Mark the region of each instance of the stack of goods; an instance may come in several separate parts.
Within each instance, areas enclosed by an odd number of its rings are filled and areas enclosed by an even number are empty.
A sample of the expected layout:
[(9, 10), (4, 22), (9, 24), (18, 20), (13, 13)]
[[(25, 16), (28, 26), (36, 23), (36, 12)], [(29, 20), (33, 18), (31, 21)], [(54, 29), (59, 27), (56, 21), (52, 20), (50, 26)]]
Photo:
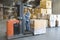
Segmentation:
[(50, 27), (55, 27), (56, 25), (56, 15), (50, 15), (49, 24)]
[[(33, 35), (42, 34), (46, 33), (47, 21), (48, 20), (38, 19), (31, 19), (31, 28), (34, 29), (33, 33), (35, 34)], [(43, 22), (44, 22), (44, 23), (43, 24)]]
[(52, 1), (50, 0), (41, 0), (40, 4), (41, 14), (45, 16), (42, 17), (48, 18), (46, 16), (50, 15), (51, 13), (52, 15)]

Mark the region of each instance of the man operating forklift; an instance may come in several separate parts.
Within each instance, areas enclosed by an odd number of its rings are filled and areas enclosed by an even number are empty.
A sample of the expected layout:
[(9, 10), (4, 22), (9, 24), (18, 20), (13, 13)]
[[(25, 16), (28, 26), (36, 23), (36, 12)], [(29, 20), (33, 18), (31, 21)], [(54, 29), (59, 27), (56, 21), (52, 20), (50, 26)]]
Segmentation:
[(30, 12), (29, 9), (25, 15), (25, 21), (26, 27), (26, 31), (30, 31)]

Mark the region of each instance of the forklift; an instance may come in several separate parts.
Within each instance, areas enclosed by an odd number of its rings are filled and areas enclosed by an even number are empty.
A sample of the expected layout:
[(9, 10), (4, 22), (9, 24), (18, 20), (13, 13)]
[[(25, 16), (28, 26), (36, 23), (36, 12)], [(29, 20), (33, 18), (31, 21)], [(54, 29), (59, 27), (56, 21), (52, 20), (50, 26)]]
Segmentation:
[[(30, 23), (30, 12), (28, 11), (25, 16), (23, 11), (24, 9), (24, 3), (28, 3), (28, 2), (29, 1), (29, 2), (31, 5), (32, 3), (28, 0), (20, 0), (15, 3), (15, 7), (17, 7), (17, 17), (18, 15), (17, 19), (13, 18), (8, 20), (7, 23), (7, 29), (6, 36), (7, 34), (7, 39), (12, 39), (25, 37), (32, 36), (34, 35), (34, 31), (32, 30), (31, 32)], [(34, 8), (39, 5), (41, 0), (34, 0), (33, 2), (32, 0), (33, 3), (34, 4), (33, 7)], [(26, 6), (26, 5), (25, 4), (25, 6)]]

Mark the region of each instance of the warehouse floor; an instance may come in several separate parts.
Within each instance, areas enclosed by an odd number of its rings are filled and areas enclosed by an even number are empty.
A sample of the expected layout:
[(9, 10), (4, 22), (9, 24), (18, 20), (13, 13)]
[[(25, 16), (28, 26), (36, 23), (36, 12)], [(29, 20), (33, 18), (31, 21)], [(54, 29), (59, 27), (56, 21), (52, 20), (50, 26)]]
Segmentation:
[[(32, 36), (23, 38), (13, 39), (10, 40), (60, 40), (60, 27), (55, 27), (57, 28), (47, 28), (47, 33), (42, 35)], [(0, 21), (0, 40), (6, 40), (5, 34), (6, 30), (6, 21)]]

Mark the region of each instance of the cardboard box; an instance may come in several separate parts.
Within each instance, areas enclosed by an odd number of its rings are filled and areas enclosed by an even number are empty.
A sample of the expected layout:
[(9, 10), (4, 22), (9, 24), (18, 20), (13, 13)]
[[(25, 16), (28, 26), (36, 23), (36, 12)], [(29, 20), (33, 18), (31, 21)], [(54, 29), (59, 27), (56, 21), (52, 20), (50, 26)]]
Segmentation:
[(41, 8), (41, 14), (46, 14), (47, 12), (47, 10), (43, 8)]
[(26, 9), (28, 8), (24, 8), (24, 14), (26, 14), (28, 10)]
[(46, 1), (40, 1), (40, 8), (46, 8)]
[(50, 0), (51, 1), (47, 0), (44, 0), (40, 1), (40, 8), (52, 8), (52, 1)]
[(32, 19), (36, 19), (38, 17), (34, 14), (33, 15), (32, 13), (30, 18)]
[(39, 9), (37, 8), (35, 8), (35, 14), (37, 14)]
[(47, 14), (52, 14), (52, 9), (45, 9), (47, 10)]
[(46, 8), (52, 8), (52, 1), (46, 1)]
[(45, 14), (40, 17), (43, 19), (47, 19), (48, 21), (48, 15)]
[(56, 15), (50, 15), (50, 17), (49, 21), (50, 27), (55, 27), (56, 25)]
[[(47, 21), (47, 20), (40, 19), (42, 20), (38, 19), (32, 19), (31, 22), (32, 22), (31, 27), (32, 28), (34, 29), (34, 35), (46, 33)], [(44, 23), (43, 24), (43, 22), (44, 22)]]

